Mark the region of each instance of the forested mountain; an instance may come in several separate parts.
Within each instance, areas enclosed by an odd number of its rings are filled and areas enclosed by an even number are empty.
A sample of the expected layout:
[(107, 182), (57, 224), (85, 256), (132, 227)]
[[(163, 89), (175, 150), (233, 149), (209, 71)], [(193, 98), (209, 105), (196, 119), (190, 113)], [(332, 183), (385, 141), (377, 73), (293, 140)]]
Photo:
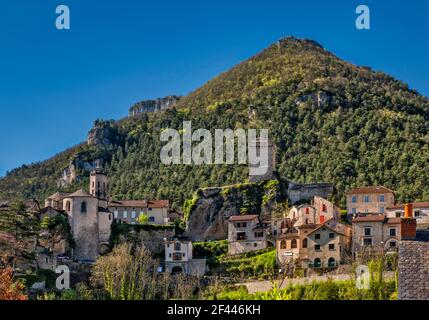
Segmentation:
[[(255, 56), (220, 75), (192, 93), (182, 98), (173, 108), (113, 122), (106, 123), (117, 136), (109, 146), (101, 148), (93, 145), (82, 144), (43, 162), (22, 167), (13, 171), (0, 181), (0, 199), (16, 197), (28, 198), (35, 197), (41, 198), (57, 190), (57, 183), (62, 171), (77, 153), (90, 161), (102, 157), (109, 175), (111, 195), (116, 198), (170, 198), (178, 207), (198, 188), (244, 182), (249, 171), (246, 166), (211, 166), (161, 165), (159, 153), (165, 142), (160, 142), (160, 133), (166, 128), (181, 129), (183, 120), (192, 121), (193, 128), (221, 129), (232, 128), (268, 128), (270, 137), (277, 145), (277, 171), (283, 176), (297, 182), (333, 182), (342, 201), (341, 193), (354, 186), (381, 185), (397, 190), (398, 201), (429, 200), (429, 100), (388, 75), (342, 61), (313, 41), (289, 38), (279, 41)], [(72, 188), (85, 183), (85, 179), (66, 188)]]

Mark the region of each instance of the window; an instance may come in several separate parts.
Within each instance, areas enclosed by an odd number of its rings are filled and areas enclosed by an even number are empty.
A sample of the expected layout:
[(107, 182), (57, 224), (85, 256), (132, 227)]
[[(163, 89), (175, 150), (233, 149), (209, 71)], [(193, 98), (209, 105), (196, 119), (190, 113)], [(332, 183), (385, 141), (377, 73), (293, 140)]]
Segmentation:
[(351, 201), (352, 203), (356, 203), (357, 201), (357, 197), (358, 196), (354, 195), (351, 197)]
[(379, 198), (379, 202), (385, 202), (385, 195), (380, 195)]
[(414, 211), (414, 216), (416, 217), (420, 217), (421, 215), (421, 211), (417, 210)]
[(254, 243), (254, 247), (257, 247), (257, 243)]
[(174, 246), (174, 250), (176, 251), (180, 251), (181, 249), (181, 243), (179, 242), (175, 242)]
[(237, 241), (247, 240), (246, 239), (246, 233), (244, 232), (238, 232), (237, 235)]
[(369, 198), (370, 200), (369, 195), (365, 195), (364, 197), (364, 201), (365, 203), (369, 203), (370, 201), (369, 202)]
[(152, 208), (148, 208), (148, 211), (152, 211), (154, 209)]
[(295, 239), (294, 238), (291, 242), (291, 247), (292, 249), (297, 248), (297, 240)]
[(117, 219), (118, 217), (118, 211), (114, 211), (114, 218)]
[(389, 231), (389, 235), (392, 236), (396, 236), (396, 229), (395, 228), (391, 228)]
[(309, 208), (305, 208), (307, 209), (305, 210), (306, 214), (307, 214), (311, 213), (309, 212)]
[(81, 213), (86, 213), (87, 211), (87, 204), (85, 201), (81, 203)]
[(320, 238), (320, 234), (315, 234), (315, 239), (319, 240)]
[(307, 248), (308, 244), (308, 243), (307, 239), (304, 239), (302, 243), (302, 247), (305, 248)]
[(182, 254), (179, 252), (175, 252), (173, 255), (173, 260), (176, 261), (181, 261), (182, 259)]
[(400, 218), (401, 216), (401, 212), (396, 212), (395, 214), (397, 218)]
[(128, 216), (127, 211), (123, 211), (123, 217), (125, 220)]
[(273, 234), (276, 235), (277, 235), (277, 230), (273, 230)]
[(257, 231), (259, 232), (255, 232), (255, 238), (262, 238), (264, 235), (263, 231)]
[(305, 224), (309, 224), (309, 221), (307, 217), (305, 220)]
[(369, 228), (365, 228), (364, 231), (365, 236), (371, 236), (372, 235), (372, 231), (371, 228), (367, 227)]
[(370, 238), (365, 238), (363, 242), (364, 246), (372, 246), (372, 239)]
[(66, 211), (70, 212), (71, 210), (71, 206), (70, 201), (67, 201), (66, 204)]
[(335, 235), (334, 233), (329, 233), (329, 239), (334, 239)]
[(352, 208), (352, 214), (356, 214), (357, 213), (357, 209), (356, 208)]
[(384, 207), (380, 207), (379, 209), (380, 213), (384, 214), (385, 210), (385, 208)]
[(112, 215), (110, 213), (108, 217), (109, 221), (113, 220), (112, 219)]
[(320, 268), (321, 266), (321, 260), (319, 258), (315, 258), (317, 259), (314, 259), (314, 267), (316, 268)]
[(391, 249), (392, 248), (396, 248), (397, 244), (396, 241), (391, 241), (390, 244)]
[(286, 245), (286, 241), (284, 240), (283, 239), (280, 243), (280, 249), (286, 249), (287, 248)]
[(335, 244), (329, 244), (329, 250), (332, 250), (330, 251), (335, 250)]
[(131, 212), (131, 216), (134, 220), (136, 217), (136, 212), (134, 211)]
[(322, 204), (322, 210), (323, 212), (327, 212), (327, 208), (326, 204)]
[(320, 224), (323, 224), (325, 221), (325, 216), (324, 215), (320, 215), (320, 219), (318, 220), (320, 220)]
[(155, 222), (155, 217), (154, 216), (150, 216), (148, 219), (149, 222)]
[(316, 251), (320, 251), (320, 245), (316, 244), (314, 248), (315, 248)]

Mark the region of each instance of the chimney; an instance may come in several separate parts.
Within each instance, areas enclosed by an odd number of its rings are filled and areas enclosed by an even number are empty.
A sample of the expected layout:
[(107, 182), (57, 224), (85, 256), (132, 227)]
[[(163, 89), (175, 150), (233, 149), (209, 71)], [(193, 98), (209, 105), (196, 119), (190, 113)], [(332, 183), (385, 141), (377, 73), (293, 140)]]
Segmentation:
[(405, 210), (404, 218), (401, 219), (401, 240), (414, 240), (416, 237), (416, 228), (417, 226), (415, 217), (414, 219), (413, 210), (413, 204), (406, 204), (404, 208)]

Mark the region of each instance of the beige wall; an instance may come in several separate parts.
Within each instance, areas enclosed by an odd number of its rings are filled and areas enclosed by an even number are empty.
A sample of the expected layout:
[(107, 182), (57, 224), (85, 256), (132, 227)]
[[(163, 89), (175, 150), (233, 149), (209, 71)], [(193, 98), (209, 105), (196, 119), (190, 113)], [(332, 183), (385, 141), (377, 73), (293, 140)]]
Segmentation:
[[(70, 211), (67, 213), (69, 217), (69, 221), (75, 242), (74, 259), (79, 260), (90, 260), (95, 261), (99, 254), (98, 211), (98, 201), (96, 198), (88, 197), (75, 197), (73, 198), (68, 198), (64, 199), (64, 208), (67, 208), (66, 203), (70, 201)], [(86, 201), (87, 207), (86, 213), (81, 212), (81, 203)]]
[(114, 215), (114, 219), (122, 223), (133, 224), (138, 224), (137, 219), (142, 213), (148, 216), (149, 220), (148, 224), (160, 225), (164, 225), (169, 224), (168, 215), (168, 208), (152, 208), (152, 209), (144, 207), (109, 207), (109, 209), (112, 213)]
[[(193, 247), (192, 242), (188, 241), (166, 241), (165, 244), (165, 261), (167, 262), (178, 261), (187, 261), (193, 258)], [(176, 244), (180, 244), (180, 249), (176, 251)], [(174, 260), (176, 254), (176, 258), (180, 258), (180, 260)]]
[[(233, 255), (267, 248), (266, 231), (262, 231), (264, 236), (256, 238), (254, 229), (259, 223), (258, 219), (255, 219), (251, 221), (242, 221), (238, 222), (228, 221), (228, 254)], [(240, 233), (245, 233), (245, 240), (238, 240), (236, 236)], [(243, 222), (246, 222), (246, 227), (242, 227)], [(238, 224), (242, 225), (239, 228)]]
[[(328, 267), (328, 262), (330, 258), (335, 259), (335, 266), (341, 263), (342, 259), (342, 255), (345, 246), (344, 239), (337, 233), (333, 231), (328, 228), (323, 227), (308, 236), (308, 258), (313, 265), (316, 258), (320, 259), (322, 267)], [(316, 235), (320, 235), (320, 239), (316, 239)], [(334, 245), (334, 249), (330, 249), (330, 245)], [(320, 249), (316, 249), (316, 245), (320, 246)], [(332, 235), (332, 238), (329, 236)]]
[(321, 197), (317, 196), (315, 196), (313, 200), (313, 205), (316, 210), (316, 215), (318, 219), (318, 223), (323, 223), (323, 221), (319, 218), (322, 216), (324, 217), (324, 221), (326, 221), (333, 218), (335, 219), (339, 219), (340, 217), (340, 211), (338, 207), (336, 206), (331, 202)]
[[(398, 247), (400, 239), (401, 232), (401, 228), (400, 224), (389, 224), (381, 222), (353, 222), (353, 240), (352, 247), (353, 253), (357, 253), (368, 250), (375, 252), (381, 252), (390, 249), (390, 242), (395, 241)], [(364, 245), (364, 239), (372, 239), (372, 246), (369, 247)], [(371, 228), (371, 235), (366, 237), (365, 233), (365, 228)], [(390, 229), (396, 229), (396, 236), (390, 236)]]
[[(368, 193), (370, 194), (347, 194), (347, 210), (348, 214), (353, 214), (353, 210), (354, 208), (356, 213), (383, 213), (382, 207), (385, 212), (387, 207), (393, 205), (395, 200), (393, 193), (384, 193), (386, 194), (372, 193), (374, 194)], [(364, 202), (365, 196), (369, 196), (369, 202)], [(380, 200), (380, 196), (384, 195), (384, 202)], [(356, 202), (353, 202), (353, 197), (356, 197)]]

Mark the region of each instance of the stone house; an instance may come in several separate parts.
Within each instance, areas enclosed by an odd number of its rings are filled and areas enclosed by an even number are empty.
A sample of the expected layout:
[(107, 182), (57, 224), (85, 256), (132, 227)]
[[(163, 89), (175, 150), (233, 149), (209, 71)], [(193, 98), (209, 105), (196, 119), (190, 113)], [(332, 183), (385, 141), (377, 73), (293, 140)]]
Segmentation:
[(169, 200), (121, 200), (119, 201), (110, 201), (108, 205), (109, 209), (113, 214), (115, 222), (131, 224), (138, 224), (137, 218), (141, 215), (146, 215), (148, 218), (148, 224), (159, 225), (165, 225), (169, 224)]
[(382, 214), (369, 214), (371, 215), (361, 216), (354, 218), (352, 222), (353, 228), (352, 251), (355, 257), (365, 253), (371, 254), (373, 253), (378, 254), (384, 252), (392, 251), (396, 252), (401, 238), (402, 229), (401, 218), (388, 218)]
[(279, 237), (286, 232), (292, 225), (292, 221), (288, 218), (283, 217), (279, 218), (273, 218), (269, 221), (270, 229), (270, 234), (273, 238), (277, 238)]
[(304, 269), (309, 268), (336, 267), (347, 257), (350, 250), (351, 228), (343, 224), (338, 222), (334, 219), (330, 219), (323, 224), (305, 224), (298, 227), (293, 227), (286, 233), (280, 236), (276, 241), (277, 259), (280, 265), (284, 265), (293, 262), (297, 262)]
[[(413, 215), (416, 220), (417, 224), (418, 225), (429, 224), (429, 202), (414, 202), (416, 203), (412, 203), (413, 207)], [(405, 213), (405, 204), (395, 204), (397, 205), (392, 205), (387, 207), (386, 210), (386, 216), (390, 218), (393, 218), (398, 217), (396, 218), (404, 217)]]
[(165, 247), (165, 267), (168, 272), (175, 274), (182, 273), (188, 275), (199, 276), (203, 276), (206, 272), (206, 259), (193, 259), (193, 248), (192, 241), (186, 238), (173, 238), (169, 240), (165, 239), (164, 243)]
[(258, 215), (236, 215), (230, 217), (228, 220), (228, 254), (233, 255), (264, 249), (267, 247), (267, 232), (269, 228), (266, 224), (260, 224)]
[(297, 227), (306, 224), (322, 224), (326, 221), (333, 219), (340, 219), (340, 209), (333, 203), (319, 196), (314, 196), (310, 204), (304, 204), (297, 206), (293, 206), (289, 212), (287, 216), (293, 220), (297, 222), (293, 225)]
[(309, 267), (316, 268), (334, 268), (344, 263), (346, 258), (350, 256), (350, 232), (347, 231), (348, 227), (334, 220), (330, 220), (313, 230), (307, 235), (308, 243), (308, 253)]
[(379, 186), (380, 187), (363, 187), (357, 188), (350, 190), (346, 193), (347, 203), (347, 212), (350, 222), (354, 215), (361, 213), (376, 213), (385, 214), (387, 207), (394, 205), (395, 201), (395, 196), (393, 191), (387, 188)]

